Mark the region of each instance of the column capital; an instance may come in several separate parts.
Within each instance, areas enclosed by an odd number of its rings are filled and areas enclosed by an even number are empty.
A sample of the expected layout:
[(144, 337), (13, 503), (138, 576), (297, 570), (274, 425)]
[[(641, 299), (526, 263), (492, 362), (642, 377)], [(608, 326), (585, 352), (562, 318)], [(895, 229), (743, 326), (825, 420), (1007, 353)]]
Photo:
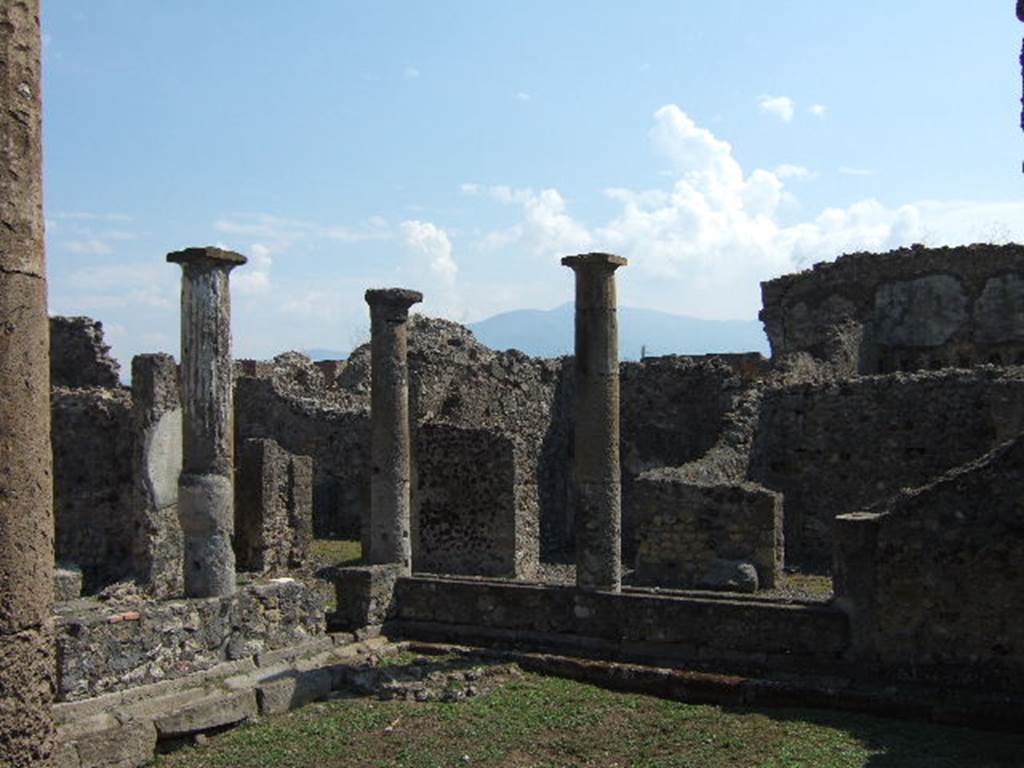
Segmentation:
[(424, 296), (421, 292), (409, 289), (397, 288), (382, 288), (380, 289), (368, 289), (364, 296), (366, 303), (373, 309), (379, 307), (406, 312), (414, 304), (422, 302)]
[(184, 266), (192, 265), (224, 268), (228, 270), (247, 263), (247, 258), (239, 253), (211, 246), (192, 247), (168, 253), (166, 257), (167, 262), (180, 264)]
[(591, 252), (591, 253), (572, 255), (563, 257), (561, 260), (562, 265), (569, 267), (575, 270), (579, 268), (604, 268), (612, 271), (619, 267), (628, 265), (628, 260), (624, 257), (615, 254), (598, 252)]

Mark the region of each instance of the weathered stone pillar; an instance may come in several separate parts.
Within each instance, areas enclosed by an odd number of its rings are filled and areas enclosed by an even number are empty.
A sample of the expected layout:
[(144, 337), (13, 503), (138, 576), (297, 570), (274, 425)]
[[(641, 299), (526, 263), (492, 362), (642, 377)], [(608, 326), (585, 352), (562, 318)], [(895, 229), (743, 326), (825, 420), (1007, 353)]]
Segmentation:
[(231, 355), (229, 272), (236, 266), (246, 263), (246, 258), (240, 254), (212, 247), (186, 249), (168, 254), (167, 261), (182, 265), (180, 383), (183, 411), (183, 464), (179, 481), (178, 506), (184, 542), (184, 592), (189, 598), (232, 595), (235, 588), (235, 560), (231, 540), (234, 522), (233, 499), (233, 365)]
[(395, 564), (406, 574), (411, 573), (410, 495), (410, 436), (408, 398), (407, 333), (408, 310), (412, 304), (422, 301), (422, 294), (416, 291), (395, 288), (366, 290), (365, 298), (370, 307), (371, 323), (371, 498), (367, 560), (369, 564)]
[(562, 258), (562, 264), (574, 269), (576, 282), (575, 299), (575, 460), (574, 473), (577, 489), (575, 517), (577, 585), (580, 589), (619, 591), (621, 584), (621, 503), (619, 437), (619, 377), (615, 269), (628, 263), (625, 258), (612, 254), (591, 253)]
[(41, 766), (50, 764), (54, 744), (51, 712), (55, 670), (52, 630), (54, 568), (50, 423), (49, 343), (42, 201), (42, 176), (39, 0), (0, 3), (0, 158), (0, 766)]
[(132, 359), (132, 414), (135, 439), (132, 459), (134, 525), (132, 554), (134, 575), (156, 598), (178, 597), (182, 592), (183, 567), (181, 526), (178, 511), (178, 487), (182, 466), (182, 416), (177, 366), (173, 357), (167, 354), (142, 354)]

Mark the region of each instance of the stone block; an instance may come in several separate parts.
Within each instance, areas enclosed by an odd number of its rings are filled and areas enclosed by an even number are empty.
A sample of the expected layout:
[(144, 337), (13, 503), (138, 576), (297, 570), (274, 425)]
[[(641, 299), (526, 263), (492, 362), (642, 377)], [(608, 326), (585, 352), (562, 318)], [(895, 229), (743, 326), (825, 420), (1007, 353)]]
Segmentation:
[(87, 317), (73, 317), (55, 316), (50, 318), (50, 372), (52, 385), (71, 388), (90, 387), (117, 387), (120, 383), (120, 365), (110, 354), (110, 347), (105, 343), (102, 323)]
[(304, 672), (298, 672), (282, 675), (261, 684), (256, 688), (260, 714), (264, 716), (283, 713), (310, 702), (326, 698), (332, 690), (332, 675), (330, 669), (317, 669)]
[(337, 597), (337, 618), (341, 628), (353, 630), (370, 625), (380, 625), (392, 614), (395, 585), (402, 573), (402, 568), (398, 565), (371, 565), (343, 568), (338, 570), (335, 581)]
[(258, 707), (255, 692), (250, 690), (232, 693), (218, 692), (205, 696), (177, 712), (156, 718), (154, 722), (159, 739), (176, 739), (213, 729), (243, 722), (258, 715)]
[(152, 722), (144, 721), (136, 721), (122, 724), (117, 722), (109, 728), (78, 736), (74, 742), (79, 758), (80, 768), (136, 768), (145, 764), (152, 759), (157, 740), (157, 733)]

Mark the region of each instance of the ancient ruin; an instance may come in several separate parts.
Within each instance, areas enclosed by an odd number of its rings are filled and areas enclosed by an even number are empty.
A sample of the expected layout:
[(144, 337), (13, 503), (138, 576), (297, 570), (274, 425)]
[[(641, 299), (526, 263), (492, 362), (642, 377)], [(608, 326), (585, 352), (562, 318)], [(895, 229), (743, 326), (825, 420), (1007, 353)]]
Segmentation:
[[(3, 114), (0, 183), (4, 204), (0, 243), (0, 394), (0, 765), (140, 766), (159, 749), (364, 685), (351, 663), (398, 639), (504, 648), (562, 674), (584, 663), (633, 664), (617, 680), (659, 674), (677, 695), (739, 704), (831, 706), (1015, 730), (1024, 717), (1024, 472), (1024, 245), (985, 245), (853, 254), (762, 284), (762, 314), (773, 355), (677, 356), (618, 361), (615, 274), (626, 259), (602, 252), (565, 257), (576, 281), (576, 355), (551, 360), (489, 349), (456, 323), (408, 314), (421, 295), (406, 289), (369, 290), (373, 340), (341, 360), (315, 362), (294, 351), (268, 361), (232, 360), (228, 274), (246, 258), (214, 247), (179, 250), (166, 258), (182, 267), (182, 357), (137, 355), (126, 387), (96, 319), (47, 317), (41, 205), (38, 3), (17, 2), (0, 9)], [(361, 543), (359, 563), (321, 554), (344, 541)]]

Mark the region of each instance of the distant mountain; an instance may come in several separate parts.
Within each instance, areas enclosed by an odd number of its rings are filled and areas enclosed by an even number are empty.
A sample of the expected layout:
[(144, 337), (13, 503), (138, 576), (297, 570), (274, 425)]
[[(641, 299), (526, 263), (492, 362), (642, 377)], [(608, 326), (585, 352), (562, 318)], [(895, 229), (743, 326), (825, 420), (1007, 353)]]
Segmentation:
[[(709, 320), (645, 309), (620, 307), (618, 311), (620, 359), (640, 359), (642, 349), (650, 356), (669, 354), (704, 354), (718, 352), (760, 352), (767, 355), (770, 349), (760, 321), (724, 320)], [(534, 356), (555, 356), (572, 353), (574, 307), (570, 302), (550, 310), (517, 310), (499, 314), (468, 326), (482, 343), (497, 350), (514, 348)]]
[(349, 353), (341, 350), (325, 348), (311, 348), (304, 350), (304, 353), (314, 361), (327, 360), (340, 360), (347, 359)]

